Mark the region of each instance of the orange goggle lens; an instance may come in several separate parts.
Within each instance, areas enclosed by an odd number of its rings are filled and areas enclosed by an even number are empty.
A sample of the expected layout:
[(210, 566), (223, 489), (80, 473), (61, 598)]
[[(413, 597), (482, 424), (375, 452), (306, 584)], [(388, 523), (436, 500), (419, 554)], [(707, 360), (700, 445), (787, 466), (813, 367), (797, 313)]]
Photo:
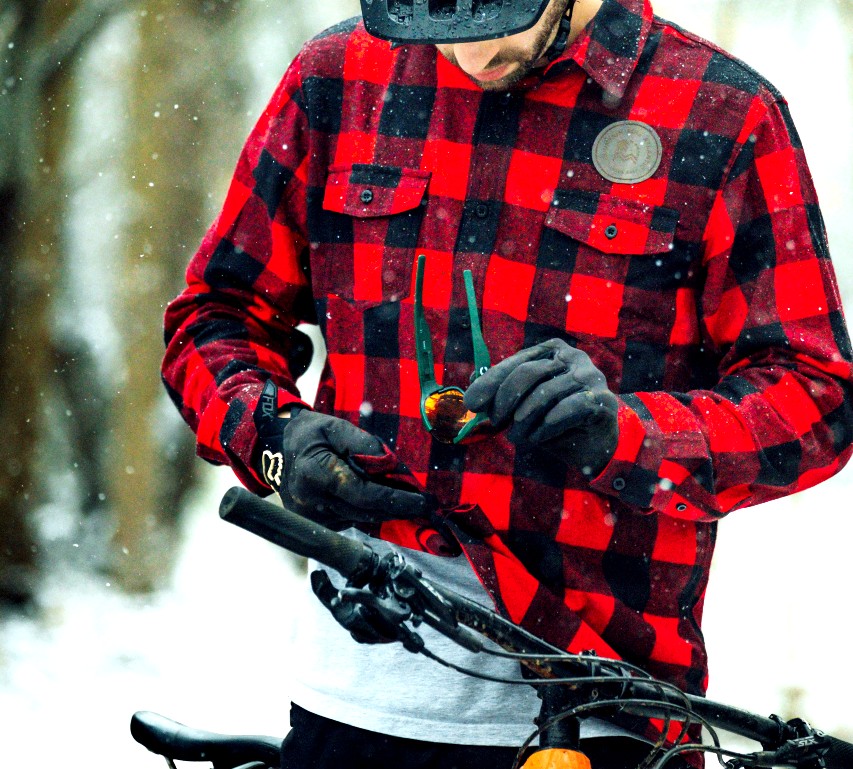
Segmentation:
[[(470, 411), (465, 407), (463, 399), (465, 393), (458, 387), (446, 387), (425, 397), (423, 404), (423, 413), (430, 426), (430, 431), (434, 438), (441, 442), (448, 443), (454, 443), (462, 430), (471, 422), (478, 417), (477, 413)], [(476, 426), (485, 425), (485, 420)]]

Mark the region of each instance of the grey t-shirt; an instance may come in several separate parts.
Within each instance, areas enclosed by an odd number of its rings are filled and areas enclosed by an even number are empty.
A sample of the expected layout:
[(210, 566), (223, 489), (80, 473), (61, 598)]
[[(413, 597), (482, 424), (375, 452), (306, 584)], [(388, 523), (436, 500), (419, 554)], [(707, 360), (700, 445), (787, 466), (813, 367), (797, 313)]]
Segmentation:
[[(297, 601), (289, 661), (290, 699), (310, 712), (357, 727), (399, 737), (457, 744), (506, 746), (519, 746), (536, 729), (532, 721), (539, 711), (539, 701), (532, 686), (496, 683), (475, 678), (453, 671), (427, 658), (407, 652), (401, 644), (368, 645), (356, 643), (312, 594), (307, 579)], [(407, 562), (419, 569), (429, 579), (489, 607), (492, 603), (464, 557), (444, 558), (406, 549), (402, 551)], [(490, 675), (516, 679), (522, 678), (517, 662), (485, 654), (471, 654), (429, 627), (416, 628), (431, 651), (445, 659)], [(626, 733), (604, 722), (589, 719), (582, 724), (582, 736), (600, 736)], [(370, 547), (383, 554), (391, 548), (388, 544), (350, 530), (349, 535), (369, 540)], [(329, 574), (339, 586), (342, 582), (337, 575)], [(310, 563), (311, 571), (319, 565)]]

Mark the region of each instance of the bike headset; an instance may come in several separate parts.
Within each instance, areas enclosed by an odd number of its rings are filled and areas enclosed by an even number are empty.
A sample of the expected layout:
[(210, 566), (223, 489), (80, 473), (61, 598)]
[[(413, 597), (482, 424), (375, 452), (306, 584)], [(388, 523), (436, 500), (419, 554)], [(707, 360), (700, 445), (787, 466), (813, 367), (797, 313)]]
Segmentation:
[[(360, 0), (365, 29), (374, 36), (392, 42), (393, 47), (411, 43), (456, 43), (481, 41), (509, 36), (522, 32), (534, 26), (542, 16), (551, 0)], [(567, 43), (573, 10), (577, 0), (565, 0), (567, 13), (562, 14), (557, 36), (546, 53), (546, 58), (552, 60), (562, 53)]]

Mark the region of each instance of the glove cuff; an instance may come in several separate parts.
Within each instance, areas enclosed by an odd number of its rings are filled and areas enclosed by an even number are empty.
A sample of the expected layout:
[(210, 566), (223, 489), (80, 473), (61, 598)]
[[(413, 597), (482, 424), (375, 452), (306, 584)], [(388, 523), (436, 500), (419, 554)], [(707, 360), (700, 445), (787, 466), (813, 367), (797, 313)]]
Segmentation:
[(283, 440), (284, 433), (299, 411), (307, 407), (300, 403), (290, 403), (291, 413), (290, 418), (279, 417), (279, 389), (272, 380), (267, 380), (253, 414), (253, 418), (258, 436), (258, 445), (256, 450), (255, 469), (262, 480), (276, 492), (280, 492), (283, 480), (284, 467)]

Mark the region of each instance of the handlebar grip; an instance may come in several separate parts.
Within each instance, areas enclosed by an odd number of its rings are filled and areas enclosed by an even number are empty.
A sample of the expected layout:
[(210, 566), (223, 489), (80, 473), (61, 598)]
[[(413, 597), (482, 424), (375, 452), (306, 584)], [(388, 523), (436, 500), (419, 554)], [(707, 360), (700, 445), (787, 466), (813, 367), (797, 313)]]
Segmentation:
[(828, 769), (850, 769), (853, 765), (853, 744), (841, 740), (827, 735), (829, 743), (829, 751), (824, 757)]
[(293, 553), (319, 561), (348, 578), (355, 576), (369, 567), (375, 557), (373, 551), (362, 543), (332, 531), (289, 510), (268, 502), (240, 487), (233, 487), (226, 492), (221, 501), (219, 511), (221, 518)]

